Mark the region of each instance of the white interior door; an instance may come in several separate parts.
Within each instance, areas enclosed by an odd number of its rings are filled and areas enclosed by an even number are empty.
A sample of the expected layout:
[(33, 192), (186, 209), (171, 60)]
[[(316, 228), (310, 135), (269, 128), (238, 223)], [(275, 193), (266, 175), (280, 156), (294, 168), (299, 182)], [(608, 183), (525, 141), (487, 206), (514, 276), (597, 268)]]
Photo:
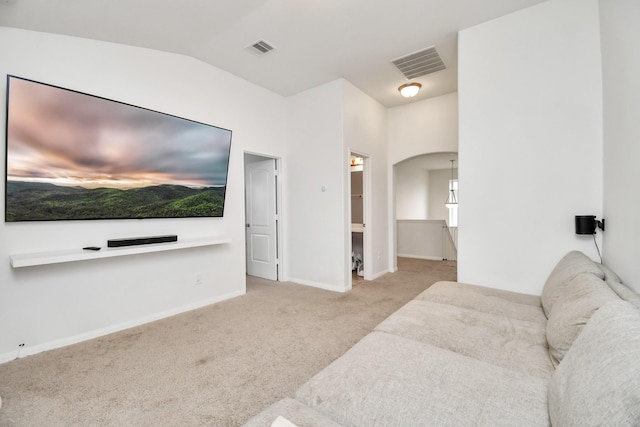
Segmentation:
[(278, 280), (277, 240), (276, 195), (276, 159), (266, 159), (245, 164), (246, 251), (247, 260), (246, 264), (247, 274), (271, 280)]

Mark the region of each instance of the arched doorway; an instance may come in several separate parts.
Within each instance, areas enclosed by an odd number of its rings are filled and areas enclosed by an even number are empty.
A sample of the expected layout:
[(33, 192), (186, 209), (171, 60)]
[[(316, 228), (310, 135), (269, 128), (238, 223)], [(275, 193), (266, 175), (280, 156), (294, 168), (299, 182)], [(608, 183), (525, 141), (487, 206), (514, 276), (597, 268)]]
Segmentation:
[(393, 165), (393, 177), (395, 232), (395, 240), (396, 256), (440, 260), (446, 259), (453, 260), (457, 259), (457, 205), (444, 206), (452, 189), (457, 197), (457, 153), (447, 152), (420, 155), (404, 160)]

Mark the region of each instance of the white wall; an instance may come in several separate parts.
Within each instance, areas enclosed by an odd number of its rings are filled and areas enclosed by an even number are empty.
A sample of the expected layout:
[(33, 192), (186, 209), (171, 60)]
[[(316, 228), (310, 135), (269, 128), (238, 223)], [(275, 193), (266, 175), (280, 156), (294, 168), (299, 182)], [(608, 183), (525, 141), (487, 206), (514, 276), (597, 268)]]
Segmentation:
[(388, 271), (387, 203), (386, 109), (345, 80), (339, 79), (288, 98), (289, 146), (287, 151), (286, 174), (289, 185), (288, 201), (284, 210), (289, 214), (285, 224), (289, 237), (286, 244), (289, 263), (288, 280), (337, 291), (347, 291), (350, 286), (350, 250), (351, 240), (349, 154), (353, 151), (368, 156), (372, 190), (371, 200), (366, 200), (370, 214), (367, 229), (370, 239), (365, 242), (373, 259), (364, 261), (373, 278)]
[[(65, 87), (234, 130), (224, 219), (81, 221), (46, 223), (0, 223), (0, 293), (0, 360), (9, 360), (17, 354), (18, 344), (26, 343), (21, 355), (87, 338), (184, 310), (245, 293), (243, 170), (243, 150), (283, 156), (285, 151), (286, 99), (194, 59), (179, 55), (102, 42), (0, 27), (0, 75), (11, 74)], [(9, 254), (75, 248), (91, 245), (104, 246), (109, 238), (132, 237), (158, 234), (178, 234), (179, 239), (204, 235), (231, 237), (233, 243), (221, 246), (18, 269), (11, 269), (8, 260)], [(5, 107), (3, 102), (0, 113), (0, 127), (4, 129)], [(195, 274), (201, 274), (202, 284), (194, 286)]]
[(285, 178), (289, 185), (287, 201), (284, 206), (285, 217), (286, 243), (286, 251), (288, 263), (287, 275), (289, 280), (304, 284), (340, 291), (346, 290), (347, 255), (344, 245), (346, 230), (344, 225), (347, 208), (345, 201), (346, 184), (344, 170), (348, 162), (343, 150), (343, 81), (337, 80), (287, 98), (289, 128), (287, 156), (284, 162)]
[[(429, 219), (433, 220), (440, 219), (445, 220), (448, 224), (449, 211), (445, 204), (449, 195), (449, 182), (451, 178), (451, 169), (446, 170), (433, 170), (429, 171), (430, 182), (429, 191)], [(453, 169), (454, 178), (457, 178), (457, 168)]]
[[(418, 166), (411, 162), (401, 162), (395, 166), (395, 178), (396, 216), (397, 220), (413, 219), (448, 220), (448, 210), (445, 205), (448, 196), (449, 184), (451, 177), (451, 169), (427, 170)], [(454, 178), (457, 178), (457, 169), (454, 169)]]
[(640, 291), (640, 263), (637, 258), (640, 251), (640, 171), (638, 164), (640, 157), (640, 87), (637, 82), (640, 71), (640, 3), (636, 0), (600, 0), (600, 7), (603, 67), (604, 110), (604, 216), (606, 220), (606, 229), (604, 233), (604, 261), (618, 273), (625, 283)]
[[(366, 279), (373, 279), (389, 272), (389, 263), (388, 208), (389, 204), (388, 193), (387, 126), (387, 109), (379, 103), (358, 89), (346, 80), (342, 80), (344, 93), (344, 114), (343, 121), (344, 131), (343, 172), (346, 183), (349, 175), (348, 160), (351, 151), (367, 155), (371, 188), (369, 200), (364, 199), (369, 212), (366, 235), (365, 243), (370, 259), (364, 259)], [(350, 240), (350, 215), (345, 215), (347, 257), (351, 256), (348, 247)], [(349, 190), (345, 194), (344, 202), (346, 206), (350, 206)], [(347, 270), (348, 280), (351, 276)]]
[(395, 185), (396, 207), (396, 217), (398, 220), (411, 219), (421, 219), (425, 220), (428, 219), (430, 192), (429, 171), (409, 163), (399, 163), (396, 168), (396, 181)]
[(393, 165), (415, 156), (429, 153), (450, 152), (458, 152), (458, 94), (454, 92), (449, 94), (401, 106), (390, 108), (388, 112), (388, 129), (389, 163)]
[(592, 239), (574, 235), (574, 215), (594, 214), (601, 218), (603, 201), (602, 130), (602, 89), (598, 9), (597, 0), (552, 0), (460, 32), (459, 49), (460, 154), (459, 158), (460, 206), (458, 280), (529, 293), (540, 293), (547, 276), (557, 261), (569, 250), (577, 249), (597, 258)]

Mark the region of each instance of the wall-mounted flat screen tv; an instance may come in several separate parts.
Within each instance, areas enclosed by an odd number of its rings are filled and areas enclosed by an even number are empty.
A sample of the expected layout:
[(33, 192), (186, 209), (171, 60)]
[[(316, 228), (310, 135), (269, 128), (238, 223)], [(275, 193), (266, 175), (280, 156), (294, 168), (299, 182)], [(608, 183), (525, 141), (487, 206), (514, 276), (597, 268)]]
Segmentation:
[(223, 217), (232, 131), (218, 127), (75, 91), (14, 76), (7, 76), (6, 161), (5, 222), (71, 220), (215, 217)]

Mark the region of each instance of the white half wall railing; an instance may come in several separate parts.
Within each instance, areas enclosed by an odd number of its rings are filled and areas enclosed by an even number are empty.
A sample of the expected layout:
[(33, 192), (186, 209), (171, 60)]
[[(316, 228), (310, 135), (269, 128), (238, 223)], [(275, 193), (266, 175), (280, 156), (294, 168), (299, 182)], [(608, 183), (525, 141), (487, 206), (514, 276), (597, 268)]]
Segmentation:
[(421, 259), (442, 260), (444, 259), (453, 260), (457, 259), (455, 245), (455, 241), (444, 220), (397, 220), (397, 252), (399, 257), (417, 258)]
[(457, 261), (457, 227), (449, 227), (445, 224), (442, 229), (443, 237), (443, 259), (448, 260), (453, 260)]

